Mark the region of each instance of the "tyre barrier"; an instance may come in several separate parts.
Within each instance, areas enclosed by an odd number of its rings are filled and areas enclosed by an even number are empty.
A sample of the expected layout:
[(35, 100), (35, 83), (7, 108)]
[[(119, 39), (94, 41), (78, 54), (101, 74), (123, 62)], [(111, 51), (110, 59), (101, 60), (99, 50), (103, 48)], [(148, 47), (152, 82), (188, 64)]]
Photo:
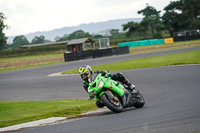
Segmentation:
[(118, 46), (121, 47), (125, 46), (132, 47), (140, 46), (151, 45), (158, 44), (171, 43), (181, 41), (187, 41), (200, 39), (200, 35), (190, 35), (188, 36), (176, 36), (172, 38), (158, 39), (153, 39), (145, 40), (137, 41), (129, 42), (119, 43)]

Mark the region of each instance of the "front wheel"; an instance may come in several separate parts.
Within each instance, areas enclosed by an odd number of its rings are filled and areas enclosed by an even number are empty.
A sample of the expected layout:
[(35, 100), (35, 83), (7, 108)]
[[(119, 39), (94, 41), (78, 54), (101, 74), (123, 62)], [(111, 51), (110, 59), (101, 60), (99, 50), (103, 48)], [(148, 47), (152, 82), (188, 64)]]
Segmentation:
[(134, 97), (136, 101), (134, 105), (132, 105), (136, 108), (142, 108), (144, 106), (145, 102), (145, 101), (142, 95), (138, 92), (139, 93), (134, 94)]
[(110, 98), (105, 94), (103, 94), (100, 98), (104, 105), (106, 106), (112, 111), (116, 113), (119, 113), (123, 111), (123, 107), (119, 100), (117, 101)]

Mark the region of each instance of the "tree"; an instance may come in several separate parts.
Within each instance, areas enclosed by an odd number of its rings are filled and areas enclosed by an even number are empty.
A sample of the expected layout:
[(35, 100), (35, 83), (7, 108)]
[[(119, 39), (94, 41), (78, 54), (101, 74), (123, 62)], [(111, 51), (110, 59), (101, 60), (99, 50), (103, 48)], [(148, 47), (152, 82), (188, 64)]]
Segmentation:
[(157, 11), (154, 7), (150, 6), (147, 4), (146, 8), (143, 9), (137, 12), (139, 13), (137, 14), (141, 14), (146, 17), (148, 16), (149, 17), (160, 17), (160, 12), (162, 11)]
[(190, 28), (195, 29), (200, 28), (200, 21), (197, 17), (199, 14), (200, 16), (200, 1), (198, 0), (181, 0), (183, 8), (182, 6), (182, 10), (183, 14), (185, 14), (186, 17), (187, 15), (190, 25), (189, 29)]
[(15, 48), (21, 46), (19, 45), (24, 45), (29, 44), (29, 42), (25, 36), (23, 35), (19, 35), (21, 36), (16, 36), (13, 40), (13, 44), (12, 44)]
[(147, 39), (147, 33), (149, 28), (149, 24), (147, 19), (144, 19), (140, 22), (138, 30), (141, 34), (142, 32), (142, 34), (144, 37), (144, 39)]
[(160, 32), (158, 31), (162, 30), (162, 22), (160, 18), (160, 12), (162, 11), (157, 11), (154, 7), (150, 6), (147, 4), (146, 8), (142, 9), (143, 10), (138, 11), (138, 14), (141, 14), (145, 16), (143, 19), (145, 25), (148, 25), (148, 28), (150, 28), (152, 33), (153, 37), (157, 37), (155, 35), (155, 31)]
[(131, 36), (138, 31), (139, 27), (139, 23), (138, 22), (134, 22), (133, 21), (129, 22), (127, 24), (123, 24), (122, 27), (123, 27), (123, 31), (128, 31), (125, 33), (127, 34), (125, 35), (130, 37)]
[(4, 29), (7, 28), (9, 27), (5, 24), (4, 25), (4, 20), (7, 18), (5, 18), (3, 13), (1, 11), (0, 13), (0, 50), (2, 50), (6, 44), (6, 40), (7, 38), (3, 32)]
[(119, 29), (113, 29), (109, 31), (111, 32), (110, 33), (113, 38), (115, 38), (119, 37)]
[(104, 36), (97, 34), (98, 35), (94, 35), (93, 38), (95, 39), (104, 38)]
[(185, 23), (187, 19), (185, 20), (181, 20), (183, 19), (182, 14), (182, 2), (178, 1), (172, 1), (174, 2), (170, 2), (170, 4), (164, 8), (165, 13), (164, 13), (162, 17), (163, 21), (163, 22), (165, 26), (169, 31), (172, 37), (174, 31), (175, 32), (176, 32), (180, 30), (187, 25), (184, 26), (183, 22)]
[(200, 28), (200, 21), (197, 17), (199, 14), (200, 16), (200, 1), (198, 0), (180, 0), (178, 1), (174, 1), (172, 2), (164, 8), (165, 13), (163, 14), (162, 18), (165, 25), (168, 29), (172, 37), (174, 31), (175, 32), (186, 30), (191, 30)]
[(123, 38), (125, 37), (125, 33), (120, 32), (119, 29), (111, 29), (110, 31), (111, 37), (110, 35), (111, 40), (113, 38), (118, 38), (116, 39)]
[(31, 42), (33, 44), (40, 44), (45, 42), (45, 37), (41, 35), (42, 36), (37, 37), (39, 36), (35, 36)]
[(68, 35), (64, 35), (63, 37), (57, 37), (57, 40), (56, 38), (54, 39), (58, 42), (62, 41), (66, 41), (69, 40), (68, 37)]
[(57, 42), (61, 41), (65, 41), (74, 39), (83, 38), (92, 38), (92, 34), (91, 36), (88, 32), (84, 32), (83, 30), (79, 30), (75, 31), (72, 33), (68, 35), (67, 34), (60, 38), (56, 40)]
[(92, 36), (87, 32), (82, 31), (84, 30), (80, 30), (76, 31), (69, 35), (68, 38), (69, 40), (73, 39), (84, 38), (91, 38)]

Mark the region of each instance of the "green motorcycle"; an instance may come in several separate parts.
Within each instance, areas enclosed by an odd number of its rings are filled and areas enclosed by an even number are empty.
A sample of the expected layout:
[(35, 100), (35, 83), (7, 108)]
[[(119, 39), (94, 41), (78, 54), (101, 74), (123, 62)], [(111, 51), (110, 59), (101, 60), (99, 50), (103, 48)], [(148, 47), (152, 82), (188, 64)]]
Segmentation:
[(101, 74), (92, 73), (89, 77), (88, 82), (89, 80), (89, 84), (88, 93), (90, 96), (90, 97), (94, 97), (102, 104), (100, 105), (104, 105), (112, 111), (116, 113), (122, 112), (124, 108), (132, 107), (139, 108), (143, 107), (145, 103), (143, 96), (137, 91), (135, 92), (130, 92), (124, 88), (126, 88), (126, 86), (118, 82), (113, 80), (109, 77), (102, 76)]

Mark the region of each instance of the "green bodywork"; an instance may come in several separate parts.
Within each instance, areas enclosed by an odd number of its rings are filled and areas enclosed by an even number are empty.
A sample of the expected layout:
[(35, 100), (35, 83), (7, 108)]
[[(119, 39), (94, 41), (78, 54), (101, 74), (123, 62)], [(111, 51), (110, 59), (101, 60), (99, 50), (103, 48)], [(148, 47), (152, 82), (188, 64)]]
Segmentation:
[(88, 92), (90, 96), (95, 97), (97, 99), (99, 99), (100, 98), (102, 94), (104, 94), (106, 90), (114, 91), (115, 92), (121, 97), (123, 96), (124, 92), (124, 86), (119, 83), (118, 82), (113, 80), (109, 77), (104, 77), (100, 74), (97, 75), (93, 74), (94, 75), (89, 75), (94, 77), (93, 79), (91, 78), (93, 80), (90, 80)]

